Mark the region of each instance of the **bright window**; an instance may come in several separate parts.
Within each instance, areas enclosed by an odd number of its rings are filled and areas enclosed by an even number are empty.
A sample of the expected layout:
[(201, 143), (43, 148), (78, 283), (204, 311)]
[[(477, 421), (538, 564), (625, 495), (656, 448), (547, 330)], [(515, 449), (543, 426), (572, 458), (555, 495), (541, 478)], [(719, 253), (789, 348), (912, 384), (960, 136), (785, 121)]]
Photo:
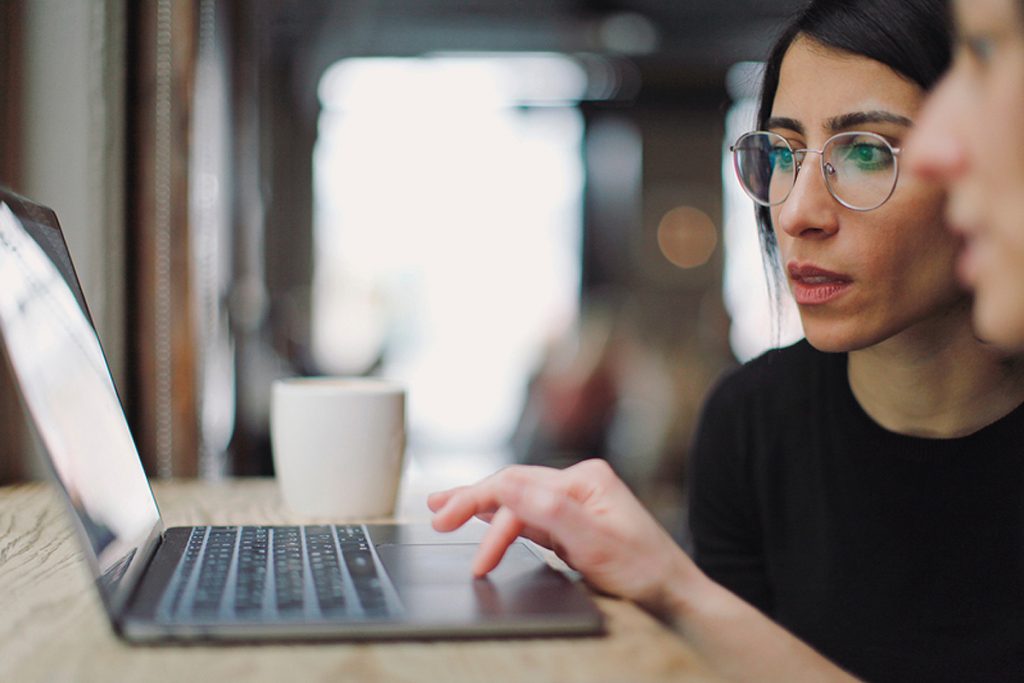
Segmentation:
[(313, 353), (323, 371), (342, 374), (376, 373), (401, 381), (409, 388), (410, 441), (419, 450), (490, 450), (503, 448), (518, 418), (527, 380), (539, 361), (546, 341), (574, 325), (577, 314), (580, 276), (583, 123), (575, 104), (586, 89), (586, 75), (572, 59), (555, 55), (481, 56), (341, 60), (330, 68), (319, 83), (322, 109), (314, 158), (315, 198), (315, 264), (313, 300)]

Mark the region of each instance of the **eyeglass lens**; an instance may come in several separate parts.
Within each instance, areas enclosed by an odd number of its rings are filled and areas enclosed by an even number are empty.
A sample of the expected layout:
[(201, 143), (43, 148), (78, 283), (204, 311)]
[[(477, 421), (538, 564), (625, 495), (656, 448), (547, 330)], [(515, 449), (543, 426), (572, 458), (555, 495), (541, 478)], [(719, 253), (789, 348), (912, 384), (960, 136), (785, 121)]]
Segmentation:
[[(894, 151), (883, 138), (874, 134), (853, 132), (837, 135), (829, 140), (822, 151), (822, 169), (828, 190), (842, 204), (855, 210), (870, 210), (883, 204), (893, 192), (897, 177), (897, 166)], [(773, 206), (781, 203), (787, 199), (795, 183), (798, 169), (807, 153), (799, 150), (794, 151), (784, 137), (773, 133), (755, 132), (742, 137), (734, 147), (734, 163), (737, 175), (745, 191), (759, 204)]]

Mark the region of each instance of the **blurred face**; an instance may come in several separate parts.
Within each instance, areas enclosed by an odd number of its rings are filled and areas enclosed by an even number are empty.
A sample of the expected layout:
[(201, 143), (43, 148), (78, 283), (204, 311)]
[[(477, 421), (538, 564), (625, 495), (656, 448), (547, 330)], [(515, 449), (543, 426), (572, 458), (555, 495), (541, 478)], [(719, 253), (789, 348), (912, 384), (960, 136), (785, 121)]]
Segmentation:
[[(787, 201), (771, 209), (784, 272), (799, 308), (807, 340), (822, 351), (851, 351), (871, 346), (943, 317), (964, 303), (966, 297), (954, 278), (953, 265), (959, 239), (947, 230), (942, 219), (944, 194), (936, 184), (902, 173), (889, 200), (872, 211), (856, 211), (840, 205), (827, 190), (817, 154), (807, 154)], [(922, 89), (879, 62), (831, 49), (802, 37), (793, 42), (784, 59), (768, 129), (786, 138), (793, 148), (821, 149), (826, 140), (840, 132), (861, 131), (881, 135), (898, 149), (908, 135), (923, 98)]]
[(1024, 119), (1024, 23), (1019, 0), (964, 0), (955, 3), (958, 35), (953, 67), (930, 99), (908, 149), (907, 161), (910, 172), (944, 183), (949, 189), (948, 219), (952, 229), (965, 238), (965, 245), (956, 266), (961, 281), (975, 290), (974, 313), (976, 331), (982, 338), (1008, 348), (1024, 348)]

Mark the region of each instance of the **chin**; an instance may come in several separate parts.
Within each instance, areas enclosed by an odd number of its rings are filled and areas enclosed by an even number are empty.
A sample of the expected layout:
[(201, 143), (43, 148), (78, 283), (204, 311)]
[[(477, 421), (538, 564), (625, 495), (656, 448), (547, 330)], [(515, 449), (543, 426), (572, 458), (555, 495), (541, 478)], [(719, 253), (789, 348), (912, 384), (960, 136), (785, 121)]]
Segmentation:
[(883, 341), (888, 335), (865, 321), (864, 316), (835, 316), (823, 319), (812, 315), (800, 315), (805, 337), (810, 344), (819, 351), (837, 353), (856, 351)]
[(816, 349), (823, 352), (840, 353), (855, 351), (873, 345), (880, 340), (867, 336), (862, 333), (844, 333), (838, 330), (816, 331), (809, 327), (805, 326), (805, 336), (808, 342)]

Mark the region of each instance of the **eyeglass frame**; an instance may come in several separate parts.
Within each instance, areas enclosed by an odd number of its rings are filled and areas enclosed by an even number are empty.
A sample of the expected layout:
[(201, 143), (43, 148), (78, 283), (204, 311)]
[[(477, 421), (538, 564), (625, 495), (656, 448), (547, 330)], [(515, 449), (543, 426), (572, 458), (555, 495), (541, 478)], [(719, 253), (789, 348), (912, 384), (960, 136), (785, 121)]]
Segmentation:
[[(899, 156), (902, 151), (902, 147), (895, 147), (882, 135), (868, 131), (843, 131), (830, 136), (823, 144), (821, 149), (801, 148), (795, 150), (786, 137), (772, 131), (754, 130), (741, 135), (729, 149), (733, 159), (733, 170), (742, 189), (756, 204), (769, 208), (783, 204), (790, 197), (807, 153), (815, 153), (819, 155), (819, 167), (827, 190), (834, 200), (844, 207), (854, 211), (863, 212), (878, 209), (888, 201), (894, 193), (899, 179)], [(864, 208), (853, 206), (836, 195), (829, 181), (829, 173), (835, 176), (836, 168), (824, 160), (824, 151), (837, 137), (862, 135), (880, 140), (892, 153), (894, 168), (894, 174), (891, 188), (884, 198), (875, 206)], [(750, 192), (740, 173), (737, 151), (738, 144), (748, 137), (759, 134), (775, 136), (781, 139), (793, 155), (796, 166), (792, 185), (782, 199), (774, 203), (761, 201)]]

